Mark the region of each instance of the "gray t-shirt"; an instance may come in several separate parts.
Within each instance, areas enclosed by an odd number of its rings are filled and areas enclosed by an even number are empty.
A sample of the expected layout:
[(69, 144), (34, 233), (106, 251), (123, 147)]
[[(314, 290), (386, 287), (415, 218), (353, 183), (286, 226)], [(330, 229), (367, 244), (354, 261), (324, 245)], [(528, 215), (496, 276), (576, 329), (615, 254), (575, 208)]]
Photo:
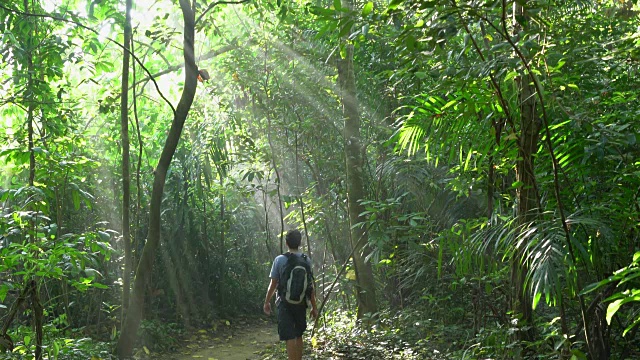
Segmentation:
[[(275, 258), (275, 259), (272, 266), (270, 274), (270, 278), (274, 279), (279, 281), (280, 274), (286, 264), (288, 258), (284, 255), (280, 255)], [(311, 268), (312, 266), (311, 259), (307, 256), (306, 260), (310, 267)], [(301, 256), (303, 255), (302, 251), (297, 253), (292, 253), (296, 256)]]

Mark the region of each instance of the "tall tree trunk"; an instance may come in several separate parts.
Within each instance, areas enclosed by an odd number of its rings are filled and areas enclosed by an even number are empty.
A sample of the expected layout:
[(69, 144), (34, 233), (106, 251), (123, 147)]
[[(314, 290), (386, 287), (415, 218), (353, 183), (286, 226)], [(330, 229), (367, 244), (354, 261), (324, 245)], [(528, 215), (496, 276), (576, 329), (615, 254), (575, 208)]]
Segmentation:
[[(136, 169), (136, 186), (137, 190), (135, 212), (135, 220), (134, 235), (132, 239), (132, 249), (130, 263), (132, 268), (135, 268), (137, 264), (136, 258), (138, 253), (138, 245), (140, 241), (140, 229), (142, 206), (141, 207), (142, 197), (141, 172), (143, 152), (143, 142), (140, 130), (140, 123), (137, 110), (137, 99), (136, 86), (133, 86), (133, 112), (135, 120), (137, 138), (138, 142), (138, 155)], [(136, 78), (135, 62), (132, 67), (134, 83)], [(129, 290), (130, 292), (130, 285)]]
[[(284, 253), (284, 214), (281, 191), (281, 179), (276, 160), (275, 151), (271, 135), (272, 131), (271, 115), (267, 107), (266, 115), (267, 117), (267, 137), (272, 157), (272, 164), (276, 177), (278, 202), (280, 214), (280, 223), (281, 227), (280, 236), (280, 253)], [(266, 75), (264, 81), (264, 86), (263, 86), (267, 100), (270, 99), (270, 95), (268, 91), (269, 85), (270, 71), (268, 66), (269, 52), (268, 43), (265, 43), (264, 52), (264, 70)]]
[(124, 245), (124, 269), (122, 277), (123, 281), (122, 310), (122, 323), (124, 321), (129, 303), (130, 283), (130, 276), (132, 260), (131, 251), (130, 220), (130, 145), (128, 125), (128, 98), (129, 76), (131, 33), (131, 16), (132, 0), (127, 0), (126, 4), (124, 30), (124, 38), (123, 45), (125, 50), (123, 56), (122, 76), (121, 87), (121, 124), (122, 160), (122, 237)]
[(271, 118), (268, 114), (268, 128), (267, 133), (268, 141), (272, 156), (272, 164), (276, 177), (276, 186), (277, 192), (280, 217), (281, 230), (280, 233), (280, 253), (284, 253), (284, 211), (282, 202), (281, 187), (281, 179), (279, 171), (277, 166), (275, 153), (275, 149), (273, 145), (271, 134)]
[[(522, 78), (520, 94), (521, 104), (521, 116), (520, 123), (521, 129), (519, 151), (519, 159), (516, 164), (516, 179), (521, 183), (517, 191), (517, 197), (518, 201), (517, 212), (519, 219), (518, 223), (522, 225), (535, 220), (538, 210), (538, 201), (537, 186), (534, 171), (534, 156), (537, 152), (540, 126), (540, 122), (536, 114), (536, 103), (533, 90), (526, 75)], [(513, 303), (514, 309), (521, 317), (522, 324), (529, 330), (519, 332), (520, 340), (533, 341), (533, 320), (532, 299), (525, 285), (525, 277), (528, 270), (527, 264), (523, 261), (525, 248), (519, 248), (515, 253), (512, 262)]]
[(200, 238), (202, 243), (203, 259), (201, 262), (202, 266), (206, 273), (203, 292), (206, 296), (207, 306), (211, 308), (212, 299), (210, 295), (211, 283), (213, 278), (211, 272), (207, 270), (210, 269), (210, 246), (208, 234), (207, 207), (209, 185), (208, 187), (208, 181), (206, 190), (202, 182), (201, 177), (199, 177), (200, 186), (203, 205), (203, 226)]
[[(35, 181), (35, 171), (36, 169), (34, 135), (34, 118), (36, 95), (34, 88), (34, 77), (35, 69), (33, 52), (36, 41), (35, 36), (37, 36), (37, 23), (36, 26), (30, 27), (28, 41), (26, 45), (27, 81), (25, 95), (25, 99), (27, 103), (27, 117), (28, 139), (29, 161), (29, 186), (33, 188)], [(33, 311), (32, 318), (33, 327), (36, 334), (35, 349), (35, 360), (41, 360), (43, 357), (43, 332), (42, 325), (43, 311), (39, 296), (39, 288), (37, 285), (36, 278), (32, 277), (25, 285), (25, 288), (29, 289), (29, 297), (31, 301), (31, 307)], [(23, 0), (24, 12), (36, 11), (35, 5), (30, 8), (29, 0)], [(35, 24), (36, 18), (30, 18), (26, 20)], [(35, 243), (36, 237), (31, 234), (31, 242)], [(32, 222), (33, 232), (35, 232), (35, 224)]]
[(306, 217), (305, 213), (304, 202), (301, 195), (299, 195), (297, 199), (300, 207), (302, 223), (305, 234), (307, 245), (307, 253), (310, 258), (313, 258), (312, 249), (312, 247), (310, 241), (309, 234), (306, 221)]
[(218, 280), (219, 282), (218, 303), (220, 307), (224, 306), (224, 295), (225, 279), (224, 275), (227, 273), (226, 268), (226, 259), (227, 253), (225, 243), (225, 199), (224, 194), (222, 188), (223, 183), (222, 174), (220, 174), (221, 178), (220, 179), (220, 229), (219, 246), (218, 246), (220, 253), (220, 267), (219, 274), (221, 274)]
[[(29, 160), (29, 186), (33, 186), (35, 178), (35, 169), (36, 165), (34, 147), (34, 121), (35, 101), (33, 87), (33, 75), (35, 70), (33, 62), (33, 48), (32, 48), (34, 40), (33, 27), (29, 32), (29, 39), (26, 48), (28, 49), (26, 54), (27, 70), (27, 90), (25, 94), (25, 98), (27, 102), (27, 118), (28, 138)], [(29, 0), (24, 0), (24, 8), (27, 13), (30, 11), (29, 4)], [(36, 21), (33, 19), (29, 19), (26, 21)]]
[[(357, 277), (357, 297), (358, 305), (357, 314), (358, 318), (362, 318), (364, 314), (377, 312), (377, 305), (375, 283), (371, 264), (364, 260), (370, 252), (367, 239), (367, 233), (364, 227), (355, 225), (366, 220), (360, 216), (366, 209), (359, 202), (365, 198), (363, 179), (363, 150), (360, 137), (360, 113), (359, 113), (353, 64), (353, 45), (346, 43), (346, 57), (338, 62), (338, 80), (341, 86), (344, 121), (344, 133), (346, 164), (348, 210), (351, 228), (351, 240), (355, 250), (353, 256)], [(343, 0), (343, 7), (349, 9), (353, 8), (351, 0)]]
[[(520, 87), (519, 97), (520, 109), (520, 122), (519, 155), (516, 164), (516, 179), (520, 185), (516, 193), (518, 202), (517, 206), (518, 224), (523, 225), (535, 220), (539, 211), (539, 197), (535, 175), (534, 157), (537, 151), (540, 131), (542, 123), (536, 111), (537, 102), (535, 88), (531, 82), (529, 74), (524, 73), (519, 79)], [(526, 341), (533, 341), (534, 337), (532, 299), (530, 293), (526, 287), (525, 280), (528, 269), (525, 252), (526, 248), (517, 248), (511, 262), (511, 275), (513, 294), (512, 305), (516, 314), (520, 316), (520, 325), (524, 329), (518, 333), (519, 340)], [(521, 5), (514, 3), (514, 16), (525, 16)], [(520, 30), (520, 26), (516, 25), (514, 32), (516, 36)], [(503, 2), (503, 13), (506, 13), (506, 2)]]
[(190, 0), (179, 0), (184, 20), (184, 34), (183, 47), (185, 66), (185, 83), (179, 103), (174, 114), (174, 118), (155, 172), (149, 212), (149, 226), (147, 238), (137, 269), (127, 315), (117, 345), (118, 358), (123, 359), (131, 356), (136, 337), (136, 333), (140, 323), (144, 309), (145, 291), (152, 272), (154, 260), (160, 239), (161, 217), (161, 204), (167, 172), (179, 141), (185, 121), (194, 99), (197, 85), (197, 77), (198, 71), (194, 58), (195, 16)]
[[(302, 120), (299, 114), (294, 110), (294, 112), (297, 118), (297, 129), (295, 135), (295, 150), (294, 159), (295, 163), (296, 183), (296, 189), (297, 199), (300, 207), (301, 215), (302, 222), (306, 239), (308, 256), (313, 260), (312, 247), (310, 240), (306, 220), (304, 205), (304, 201), (302, 195), (302, 191), (299, 162), (299, 143), (298, 138), (301, 134), (301, 130)], [(295, 85), (295, 78), (294, 83)], [(313, 263), (312, 266), (313, 269)]]
[[(268, 195), (266, 189), (266, 183), (264, 189), (263, 187), (262, 194), (264, 211), (265, 215), (264, 220), (265, 244), (265, 245), (269, 254), (269, 257), (273, 257), (274, 253), (271, 248), (270, 241), (270, 226), (269, 222), (268, 199)], [(269, 176), (266, 177), (268, 183)]]

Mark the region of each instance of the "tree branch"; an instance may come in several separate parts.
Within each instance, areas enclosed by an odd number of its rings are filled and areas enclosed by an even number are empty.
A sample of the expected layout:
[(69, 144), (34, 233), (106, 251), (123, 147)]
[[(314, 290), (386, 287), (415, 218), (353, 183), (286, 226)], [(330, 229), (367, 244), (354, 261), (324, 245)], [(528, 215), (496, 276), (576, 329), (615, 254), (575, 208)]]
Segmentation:
[[(202, 56), (197, 59), (198, 62), (210, 59), (222, 54), (228, 52), (237, 48), (238, 47), (237, 43), (233, 43), (216, 50), (213, 50)], [(134, 83), (136, 85), (167, 74), (178, 70), (185, 67), (184, 63), (179, 64), (167, 67), (166, 69), (144, 78)]]
[(249, 2), (251, 0), (241, 0), (237, 1), (219, 1), (215, 2), (208, 6), (196, 20), (195, 22), (196, 26), (200, 20), (211, 10), (216, 6), (222, 4), (240, 4)]

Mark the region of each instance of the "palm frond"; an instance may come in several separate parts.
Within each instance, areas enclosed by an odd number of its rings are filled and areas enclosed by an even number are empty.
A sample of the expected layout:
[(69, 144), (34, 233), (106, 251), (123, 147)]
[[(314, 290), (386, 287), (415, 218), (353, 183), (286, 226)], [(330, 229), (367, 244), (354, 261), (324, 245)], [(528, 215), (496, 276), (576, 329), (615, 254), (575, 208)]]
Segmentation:
[[(575, 277), (577, 265), (569, 255), (566, 235), (557, 214), (550, 212), (544, 212), (531, 221), (520, 223), (518, 217), (494, 218), (491, 223), (478, 226), (478, 230), (461, 242), (456, 260), (461, 268), (487, 266), (482, 263), (487, 258), (496, 263), (518, 262), (526, 270), (525, 283), (534, 300), (535, 307), (544, 295), (546, 304), (554, 305), (562, 289), (570, 289), (573, 293), (577, 293)], [(573, 213), (567, 219), (567, 224), (571, 230), (571, 244), (580, 251), (575, 255), (578, 262), (590, 262), (589, 254), (594, 252), (586, 249), (584, 244), (592, 236), (607, 237), (610, 232), (604, 222), (587, 214)], [(470, 257), (460, 255), (469, 252), (474, 255)]]

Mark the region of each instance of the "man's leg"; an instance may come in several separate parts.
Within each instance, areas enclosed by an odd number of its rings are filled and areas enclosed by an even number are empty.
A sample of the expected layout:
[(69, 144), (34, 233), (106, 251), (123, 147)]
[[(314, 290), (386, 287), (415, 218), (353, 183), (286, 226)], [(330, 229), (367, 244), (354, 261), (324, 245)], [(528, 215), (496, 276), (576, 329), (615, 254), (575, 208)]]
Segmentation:
[(295, 339), (296, 341), (296, 350), (297, 360), (302, 360), (303, 348), (303, 344), (302, 337), (299, 337)]
[(297, 338), (289, 340), (286, 341), (286, 346), (288, 358), (290, 360), (302, 360), (303, 345), (302, 338), (303, 337), (297, 337)]
[(286, 340), (286, 346), (288, 358), (290, 360), (301, 360), (303, 349), (302, 335), (306, 329), (306, 308), (302, 307), (287, 307), (280, 303), (279, 314), (279, 332), (281, 340)]

